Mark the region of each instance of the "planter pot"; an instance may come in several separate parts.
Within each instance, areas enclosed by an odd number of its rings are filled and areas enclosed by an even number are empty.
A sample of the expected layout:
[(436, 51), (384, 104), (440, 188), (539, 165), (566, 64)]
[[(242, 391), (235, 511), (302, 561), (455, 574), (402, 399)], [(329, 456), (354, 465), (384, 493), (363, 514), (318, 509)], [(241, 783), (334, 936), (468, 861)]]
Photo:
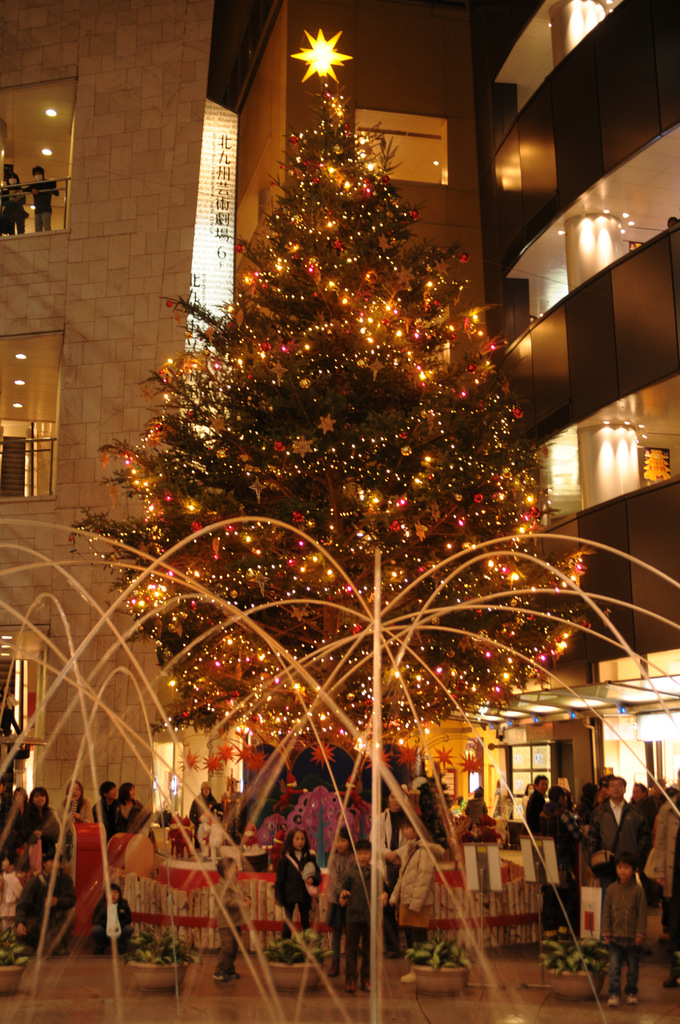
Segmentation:
[(320, 966), (315, 963), (286, 964), (273, 962), (268, 962), (268, 970), (274, 986), (278, 990), (284, 992), (297, 992), (303, 989), (310, 990), (318, 988), (321, 976)]
[(557, 998), (571, 1000), (589, 1000), (594, 998), (596, 994), (600, 992), (604, 981), (604, 973), (597, 975), (589, 974), (585, 971), (573, 972), (565, 971), (558, 975), (551, 971), (547, 971), (546, 975), (548, 983), (553, 993)]
[(0, 995), (10, 995), (16, 992), (19, 986), (26, 965), (20, 965), (18, 966), (12, 965), (10, 966), (0, 966)]
[(131, 961), (125, 967), (133, 983), (138, 989), (150, 991), (171, 990), (175, 988), (176, 979), (180, 987), (186, 972), (187, 964), (179, 965), (176, 972), (174, 964), (162, 964), (142, 963)]
[(419, 965), (411, 965), (416, 977), (416, 991), (418, 995), (456, 995), (463, 991), (468, 982), (470, 969), (465, 967), (451, 968), (440, 968), (436, 970), (429, 966)]

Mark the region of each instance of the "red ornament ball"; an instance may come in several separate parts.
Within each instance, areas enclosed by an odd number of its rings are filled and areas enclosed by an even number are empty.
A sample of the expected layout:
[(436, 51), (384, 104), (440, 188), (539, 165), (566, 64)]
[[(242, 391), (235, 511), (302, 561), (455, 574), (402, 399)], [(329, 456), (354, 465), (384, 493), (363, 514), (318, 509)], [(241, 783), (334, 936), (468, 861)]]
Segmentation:
[(276, 441), (274, 445), (275, 450), (278, 451), (282, 451), (285, 449), (285, 445), (280, 441)]
[(238, 243), (235, 245), (235, 249), (236, 253), (240, 254), (244, 252), (245, 247), (242, 243)]
[(413, 210), (409, 211), (409, 216), (412, 220), (416, 220), (419, 219), (419, 212), (416, 210)]
[(519, 419), (523, 418), (524, 413), (522, 409), (521, 408), (517, 406), (513, 408), (513, 414), (515, 418)]
[(467, 263), (469, 260), (469, 256), (466, 252), (462, 252), (459, 257), (459, 261), (463, 263)]
[(390, 525), (390, 530), (393, 532), (398, 532), (401, 528), (401, 524), (396, 520), (394, 520)]
[(173, 301), (171, 300), (166, 300), (166, 305), (168, 308), (172, 308), (173, 306)]
[(475, 363), (470, 363), (468, 366), (468, 371), (472, 374), (476, 372), (477, 366)]
[(481, 503), (483, 500), (483, 495), (480, 493), (478, 493), (474, 495), (474, 501), (477, 503)]

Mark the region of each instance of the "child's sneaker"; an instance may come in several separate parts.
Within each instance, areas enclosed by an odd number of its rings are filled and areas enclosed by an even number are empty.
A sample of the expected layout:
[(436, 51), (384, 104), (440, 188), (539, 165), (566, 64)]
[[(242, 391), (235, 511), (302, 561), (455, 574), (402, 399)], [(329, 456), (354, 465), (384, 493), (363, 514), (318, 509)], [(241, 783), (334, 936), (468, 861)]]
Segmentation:
[(608, 1006), (613, 1007), (618, 1007), (620, 1004), (620, 999), (619, 995), (611, 994), (608, 999)]
[(232, 975), (224, 971), (220, 970), (216, 970), (213, 974), (213, 980), (222, 982), (223, 981), (229, 981)]
[(625, 1000), (628, 1005), (637, 1005), (638, 1001), (637, 996), (631, 993), (625, 995)]

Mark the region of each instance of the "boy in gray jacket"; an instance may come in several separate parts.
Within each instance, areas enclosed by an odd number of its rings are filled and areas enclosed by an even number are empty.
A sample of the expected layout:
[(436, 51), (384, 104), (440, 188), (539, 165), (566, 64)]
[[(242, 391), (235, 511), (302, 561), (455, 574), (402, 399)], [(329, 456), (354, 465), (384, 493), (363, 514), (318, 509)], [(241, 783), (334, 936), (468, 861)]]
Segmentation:
[[(346, 908), (345, 991), (349, 993), (355, 993), (357, 977), (357, 961), (359, 949), (361, 945), (361, 989), (366, 992), (370, 991), (370, 931), (371, 843), (365, 839), (361, 839), (356, 842), (356, 859), (346, 870), (341, 881), (340, 904)], [(382, 898), (383, 906), (387, 899), (384, 892)]]
[(647, 903), (643, 888), (636, 883), (635, 874), (637, 857), (633, 854), (623, 852), (617, 855), (615, 863), (617, 881), (609, 885), (605, 893), (602, 929), (604, 942), (609, 946), (609, 1006), (619, 1006), (621, 999), (621, 970), (624, 959), (627, 963), (627, 977), (625, 991), (625, 1001), (630, 1005), (637, 1004), (637, 986), (640, 954), (646, 935)]
[(221, 880), (215, 886), (216, 921), (221, 943), (220, 955), (213, 976), (215, 981), (227, 981), (241, 977), (235, 971), (234, 965), (237, 952), (236, 934), (238, 927), (246, 922), (242, 907), (251, 907), (252, 900), (244, 894), (237, 878), (238, 862), (236, 858), (222, 858), (215, 864)]

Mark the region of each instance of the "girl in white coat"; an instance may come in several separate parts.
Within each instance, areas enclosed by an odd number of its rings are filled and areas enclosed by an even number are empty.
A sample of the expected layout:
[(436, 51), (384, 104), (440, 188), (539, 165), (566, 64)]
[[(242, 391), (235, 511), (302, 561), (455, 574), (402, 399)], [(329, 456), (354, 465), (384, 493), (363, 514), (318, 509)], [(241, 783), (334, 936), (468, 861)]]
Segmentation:
[[(402, 828), (405, 844), (398, 850), (401, 866), (398, 880), (389, 900), (397, 909), (399, 925), (404, 928), (408, 949), (417, 941), (426, 941), (428, 927), (434, 904), (436, 863), (445, 857), (445, 849), (432, 842), (422, 823), (418, 822), (418, 829), (410, 822), (406, 822)], [(413, 972), (409, 972), (401, 981), (416, 981)]]

